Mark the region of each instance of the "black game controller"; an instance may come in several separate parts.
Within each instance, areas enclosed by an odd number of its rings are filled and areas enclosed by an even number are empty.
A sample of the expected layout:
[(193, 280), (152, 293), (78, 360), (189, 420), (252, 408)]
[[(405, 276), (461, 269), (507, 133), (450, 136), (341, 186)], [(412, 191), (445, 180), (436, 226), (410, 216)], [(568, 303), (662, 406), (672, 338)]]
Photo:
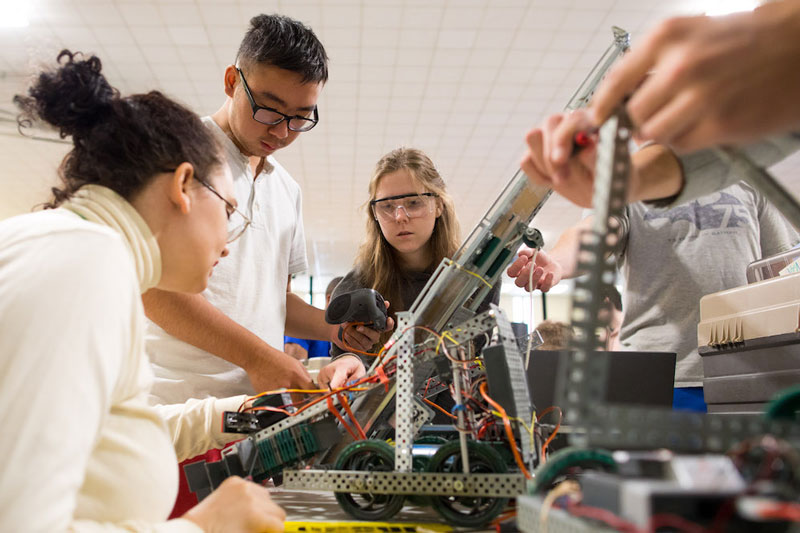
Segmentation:
[(341, 324), (347, 322), (359, 322), (381, 332), (386, 329), (388, 314), (384, 299), (377, 291), (367, 288), (364, 288), (340, 295), (333, 299), (328, 306), (325, 315), (326, 322), (330, 324)]

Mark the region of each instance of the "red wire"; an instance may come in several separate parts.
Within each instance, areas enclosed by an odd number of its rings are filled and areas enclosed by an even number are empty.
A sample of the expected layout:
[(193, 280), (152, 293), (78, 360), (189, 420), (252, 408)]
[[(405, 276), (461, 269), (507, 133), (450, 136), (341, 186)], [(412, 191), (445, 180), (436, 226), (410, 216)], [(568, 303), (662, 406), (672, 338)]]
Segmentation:
[(734, 499), (727, 499), (720, 507), (715, 516), (709, 531), (716, 533), (725, 531), (725, 527), (735, 511), (735, 503)]
[(760, 518), (781, 519), (791, 521), (800, 521), (800, 506), (796, 503), (783, 502), (769, 505), (766, 509), (761, 510), (759, 513)]
[(650, 518), (649, 526), (646, 530), (642, 530), (635, 525), (612, 512), (601, 508), (581, 504), (569, 503), (565, 509), (572, 515), (596, 520), (604, 523), (619, 531), (627, 533), (640, 533), (644, 531), (653, 532), (664, 527), (669, 527), (684, 533), (706, 533), (710, 530), (698, 524), (671, 513), (662, 513), (654, 515)]
[(554, 410), (558, 410), (559, 415), (559, 419), (557, 424), (550, 436), (546, 440), (542, 446), (540, 456), (543, 463), (546, 461), (546, 457), (545, 453), (549, 445), (556, 436), (560, 428), (563, 416), (563, 412), (559, 407), (555, 406), (550, 406), (543, 411), (537, 418), (537, 422), (539, 421), (546, 415)]
[(651, 516), (649, 524), (650, 530), (655, 531), (660, 528), (667, 527), (673, 528), (686, 533), (707, 533), (709, 530), (698, 524), (690, 521), (678, 515), (669, 513), (662, 513)]
[(588, 518), (602, 522), (624, 533), (640, 533), (639, 529), (636, 525), (621, 518), (615, 514), (605, 509), (577, 504), (568, 504), (567, 511), (571, 514), (575, 516)]
[(502, 513), (489, 524), (494, 527), (496, 531), (500, 531), (500, 527), (501, 523), (516, 517), (517, 513), (516, 509), (512, 509)]
[(485, 421), (484, 421), (478, 431), (478, 440), (482, 440), (485, 435), (486, 431), (493, 425), (494, 425), (494, 420), (490, 419)]
[(426, 398), (423, 398), (423, 401), (428, 404), (437, 409), (449, 417), (453, 419), (457, 419), (458, 417), (448, 412), (440, 406), (436, 404), (430, 400)]
[(327, 399), (327, 403), (329, 411), (339, 420), (348, 432), (352, 436), (354, 440), (359, 440), (358, 436), (355, 434), (338, 411), (334, 406), (331, 398), (329, 396)]
[(524, 462), (518, 450), (509, 419), (503, 407), (490, 398), (486, 392), (487, 384), (485, 381), (481, 385), (479, 390), (484, 399), (500, 413), (505, 427), (506, 432), (514, 458), (518, 466), (527, 479), (532, 479), (532, 477), (525, 466)]
[(315, 404), (327, 399), (335, 394), (355, 388), (366, 383), (377, 381), (377, 376), (366, 376), (353, 383), (345, 387), (335, 389), (328, 392), (319, 397), (309, 401), (294, 413), (290, 413), (285, 410), (272, 408), (260, 407), (250, 407), (245, 411), (262, 410), (270, 410), (284, 413), (288, 416), (296, 416)]
[(344, 396), (340, 392), (337, 396), (351, 420), (362, 440), (367, 440), (366, 434), (356, 418), (353, 414), (350, 408), (349, 403), (345, 394)]

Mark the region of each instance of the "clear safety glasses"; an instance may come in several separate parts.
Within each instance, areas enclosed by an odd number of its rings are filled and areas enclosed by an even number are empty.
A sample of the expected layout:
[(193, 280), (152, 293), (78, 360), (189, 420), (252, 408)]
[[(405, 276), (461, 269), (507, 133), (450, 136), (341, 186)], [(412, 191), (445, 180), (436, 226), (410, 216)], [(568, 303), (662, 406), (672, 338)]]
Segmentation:
[(402, 208), (408, 218), (417, 218), (433, 212), (436, 195), (435, 193), (426, 192), (421, 194), (413, 193), (394, 196), (372, 200), (370, 204), (373, 214), (376, 219), (389, 220), (395, 219), (399, 208)]

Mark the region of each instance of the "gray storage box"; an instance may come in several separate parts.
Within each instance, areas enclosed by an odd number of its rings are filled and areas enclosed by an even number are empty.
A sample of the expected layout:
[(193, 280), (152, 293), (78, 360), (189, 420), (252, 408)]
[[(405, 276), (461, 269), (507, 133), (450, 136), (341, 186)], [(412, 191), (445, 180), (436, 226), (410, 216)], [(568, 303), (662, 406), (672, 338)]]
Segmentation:
[(704, 368), (704, 396), (710, 413), (755, 413), (762, 412), (766, 405), (777, 392), (783, 389), (800, 383), (800, 333), (789, 333), (747, 340), (733, 345), (714, 347), (703, 346), (699, 348)]

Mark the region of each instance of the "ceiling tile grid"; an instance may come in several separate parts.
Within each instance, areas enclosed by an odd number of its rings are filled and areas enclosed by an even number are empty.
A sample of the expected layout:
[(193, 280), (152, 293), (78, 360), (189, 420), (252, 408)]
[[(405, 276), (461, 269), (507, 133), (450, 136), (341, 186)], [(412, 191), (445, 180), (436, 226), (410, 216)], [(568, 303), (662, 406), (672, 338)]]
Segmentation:
[[(221, 79), (224, 68), (233, 61), (238, 44), (252, 15), (276, 12), (297, 18), (314, 28), (330, 55), (330, 79), (319, 101), (321, 123), (277, 156), (303, 188), (306, 234), (315, 274), (324, 276), (345, 270), (362, 235), (365, 214), (361, 209), (374, 165), (381, 155), (401, 145), (421, 148), (429, 154), (450, 186), (465, 231), (471, 228), (515, 172), (524, 150), (524, 132), (549, 114), (560, 110), (612, 40), (610, 25), (622, 26), (632, 33), (633, 40), (668, 15), (703, 12), (707, 0), (161, 0), (34, 0), (29, 28), (0, 30), (0, 118), (5, 118), (0, 139), (0, 182), (14, 199), (0, 202), (0, 218), (19, 211), (53, 182), (56, 166), (68, 146), (14, 138), (12, 95), (23, 90), (31, 71), (42, 65), (50, 65), (61, 47), (96, 53), (102, 60), (109, 80), (124, 93), (160, 89), (203, 114), (214, 112), (224, 102)], [(550, 242), (581, 213), (562, 198), (552, 197), (535, 222)], [(799, 164), (787, 163), (780, 174), (794, 187)]]

